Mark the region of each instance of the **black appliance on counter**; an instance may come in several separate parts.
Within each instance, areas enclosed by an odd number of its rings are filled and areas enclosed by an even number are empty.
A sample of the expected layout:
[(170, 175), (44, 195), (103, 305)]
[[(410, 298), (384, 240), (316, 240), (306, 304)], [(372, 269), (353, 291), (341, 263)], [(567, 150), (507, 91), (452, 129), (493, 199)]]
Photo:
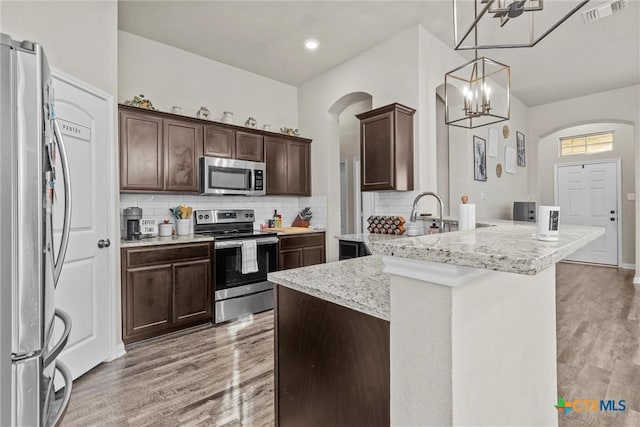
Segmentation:
[(536, 222), (536, 202), (514, 202), (513, 209), (513, 221), (521, 221)]
[[(220, 323), (240, 317), (247, 314), (262, 312), (273, 308), (273, 285), (267, 281), (267, 273), (278, 270), (278, 238), (276, 233), (254, 231), (253, 226), (255, 219), (254, 210), (195, 210), (194, 215), (194, 234), (214, 236), (214, 270), (213, 279), (215, 323)], [(246, 240), (255, 240), (258, 272), (242, 274), (242, 242)]]

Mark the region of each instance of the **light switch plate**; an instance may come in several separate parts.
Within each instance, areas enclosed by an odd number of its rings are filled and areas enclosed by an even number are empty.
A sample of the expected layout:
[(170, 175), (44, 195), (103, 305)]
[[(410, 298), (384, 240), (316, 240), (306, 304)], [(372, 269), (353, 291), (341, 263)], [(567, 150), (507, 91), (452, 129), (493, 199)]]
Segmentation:
[(634, 193), (628, 193), (627, 195), (627, 199), (628, 201), (632, 201), (636, 200), (636, 194)]
[(481, 191), (480, 194), (480, 198), (481, 200), (485, 200), (486, 196), (484, 191)]

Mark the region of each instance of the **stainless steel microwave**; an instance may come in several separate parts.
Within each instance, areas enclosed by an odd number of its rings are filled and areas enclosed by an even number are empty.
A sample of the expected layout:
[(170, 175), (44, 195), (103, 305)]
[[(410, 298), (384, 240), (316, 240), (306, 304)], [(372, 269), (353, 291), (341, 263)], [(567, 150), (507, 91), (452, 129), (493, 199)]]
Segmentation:
[(213, 157), (202, 157), (200, 160), (200, 172), (201, 194), (206, 195), (235, 195), (258, 196), (265, 195), (266, 183), (265, 164), (261, 162), (255, 162)]

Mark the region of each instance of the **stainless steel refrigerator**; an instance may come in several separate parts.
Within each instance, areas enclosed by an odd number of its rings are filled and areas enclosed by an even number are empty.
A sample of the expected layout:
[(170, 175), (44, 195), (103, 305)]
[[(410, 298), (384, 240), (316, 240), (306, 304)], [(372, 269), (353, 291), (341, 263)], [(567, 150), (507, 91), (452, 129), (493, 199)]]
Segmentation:
[[(71, 196), (67, 158), (59, 127), (55, 119), (53, 83), (51, 73), (42, 47), (36, 43), (15, 41), (5, 34), (0, 35), (0, 293), (0, 426), (45, 426), (56, 425), (62, 417), (70, 398), (72, 379), (68, 369), (56, 359), (66, 344), (71, 326), (69, 316), (55, 307), (55, 288), (60, 276), (68, 242), (71, 221)], [(54, 240), (52, 209), (53, 203), (64, 203), (64, 216), (61, 236)], [(54, 388), (54, 377), (60, 374), (65, 386), (56, 392)], [(59, 156), (59, 171), (54, 167)]]

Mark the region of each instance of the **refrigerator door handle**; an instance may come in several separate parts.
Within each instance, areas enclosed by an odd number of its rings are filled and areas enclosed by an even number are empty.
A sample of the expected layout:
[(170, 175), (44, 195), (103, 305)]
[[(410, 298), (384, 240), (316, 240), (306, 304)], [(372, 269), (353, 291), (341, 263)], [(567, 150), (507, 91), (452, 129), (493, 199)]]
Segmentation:
[(62, 270), (70, 236), (71, 220), (71, 191), (70, 176), (67, 153), (58, 122), (54, 117), (53, 122), (56, 144), (58, 148), (62, 170), (64, 183), (64, 198), (65, 202), (64, 209), (64, 216), (61, 242), (58, 254), (54, 262), (53, 282), (56, 287)]
[(56, 345), (51, 349), (51, 351), (44, 355), (43, 360), (43, 366), (47, 367), (52, 362), (55, 360), (67, 344), (71, 329), (72, 322), (71, 321), (71, 317), (66, 313), (59, 309), (55, 309), (55, 316), (59, 318), (63, 321), (64, 325), (64, 331), (61, 337)]
[(71, 395), (73, 378), (68, 368), (60, 361), (56, 361), (55, 369), (62, 374), (64, 380), (65, 386), (64, 397), (63, 395), (62, 401), (56, 413), (53, 414), (47, 419), (46, 426), (50, 426), (53, 427), (58, 426), (62, 418), (65, 413), (69, 403)]

